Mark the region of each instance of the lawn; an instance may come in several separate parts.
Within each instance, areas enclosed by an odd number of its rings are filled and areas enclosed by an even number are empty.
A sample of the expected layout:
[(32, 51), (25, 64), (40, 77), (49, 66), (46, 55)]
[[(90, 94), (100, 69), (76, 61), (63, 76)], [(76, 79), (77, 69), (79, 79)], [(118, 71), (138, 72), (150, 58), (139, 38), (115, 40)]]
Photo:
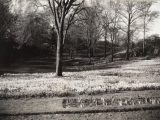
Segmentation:
[(138, 90), (160, 89), (160, 58), (155, 58), (150, 60), (133, 60), (129, 62), (125, 61), (119, 61), (112, 63), (105, 64), (104, 62), (100, 63), (96, 63), (95, 65), (87, 66), (81, 66), (81, 68), (77, 67), (79, 69), (87, 67), (92, 67), (92, 69), (84, 71), (76, 72), (64, 72), (64, 77), (60, 78), (55, 77), (54, 73), (25, 73), (13, 74), (7, 73), (1, 76), (0, 77), (0, 98), (10, 98), (29, 97), (62, 96), (74, 96), (82, 94), (91, 94), (106, 93), (123, 91)]

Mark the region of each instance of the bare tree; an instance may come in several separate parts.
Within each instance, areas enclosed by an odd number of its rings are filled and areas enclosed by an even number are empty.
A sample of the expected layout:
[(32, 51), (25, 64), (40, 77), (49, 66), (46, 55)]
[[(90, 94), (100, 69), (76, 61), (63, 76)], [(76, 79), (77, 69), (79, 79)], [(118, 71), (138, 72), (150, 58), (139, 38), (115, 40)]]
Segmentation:
[(104, 40), (105, 40), (104, 44), (105, 42), (104, 46), (105, 50), (104, 51), (104, 56), (106, 59), (107, 55), (106, 56), (107, 51), (106, 48), (107, 50), (107, 41), (109, 30), (110, 20), (110, 16), (109, 18), (110, 11), (105, 9), (104, 8), (104, 13), (102, 15), (102, 27), (104, 31)]
[(63, 52), (64, 42), (66, 38), (67, 32), (70, 27), (73, 23), (77, 21), (78, 20), (74, 19), (77, 14), (82, 10), (82, 5), (84, 1), (85, 0), (78, 1), (80, 0), (48, 0), (48, 3), (51, 11), (54, 17), (54, 21), (57, 35), (57, 46), (56, 63), (56, 76), (62, 76), (62, 70), (63, 64), (62, 66), (63, 58)]
[(124, 29), (120, 29), (127, 33), (127, 42), (126, 40), (127, 45), (126, 56), (126, 60), (129, 60), (130, 56), (129, 52), (130, 50), (131, 34), (131, 32), (135, 26), (138, 19), (142, 17), (142, 14), (139, 9), (139, 3), (140, 5), (139, 1), (135, 0), (127, 0), (123, 1), (120, 3), (121, 9), (119, 9), (118, 13), (119, 13), (121, 21), (122, 22), (124, 27), (126, 28)]
[(159, 13), (156, 11), (152, 11), (151, 8), (154, 3), (153, 1), (141, 1), (140, 8), (142, 14), (143, 26), (143, 55), (145, 55), (145, 44), (146, 34), (148, 26), (148, 24), (154, 20), (156, 18), (157, 18)]
[(99, 7), (95, 6), (90, 6), (92, 7), (85, 7), (85, 9), (83, 13), (82, 12), (82, 16), (83, 20), (81, 26), (83, 27), (83, 31), (85, 32), (84, 36), (85, 34), (85, 39), (87, 40), (88, 52), (89, 62), (90, 64), (93, 56), (94, 58), (96, 46), (97, 41), (100, 39), (102, 29), (101, 28), (101, 22), (99, 18), (100, 12)]
[(111, 42), (112, 46), (111, 44), (112, 48), (111, 46), (112, 53), (111, 54), (112, 57), (111, 58), (112, 63), (113, 62), (114, 58), (115, 47), (114, 46), (117, 40), (117, 36), (120, 19), (118, 12), (119, 10), (119, 2), (117, 1), (110, 1), (110, 7), (111, 11), (110, 16), (110, 22), (109, 29)]

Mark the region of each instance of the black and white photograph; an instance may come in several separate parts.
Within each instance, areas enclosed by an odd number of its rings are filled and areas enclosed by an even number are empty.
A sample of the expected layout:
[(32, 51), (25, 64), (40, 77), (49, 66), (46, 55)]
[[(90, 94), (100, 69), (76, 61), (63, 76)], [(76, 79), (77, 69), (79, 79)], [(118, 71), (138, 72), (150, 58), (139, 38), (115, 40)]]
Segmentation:
[(160, 120), (160, 0), (0, 0), (0, 120)]

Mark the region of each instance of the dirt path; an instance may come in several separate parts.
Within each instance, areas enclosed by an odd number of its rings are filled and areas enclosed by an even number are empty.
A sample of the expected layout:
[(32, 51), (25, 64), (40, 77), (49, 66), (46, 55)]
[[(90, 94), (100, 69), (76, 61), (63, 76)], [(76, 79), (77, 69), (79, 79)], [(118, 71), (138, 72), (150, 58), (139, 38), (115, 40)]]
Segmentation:
[(103, 113), (99, 113), (79, 114), (52, 114), (44, 115), (40, 115), (18, 116), (0, 116), (0, 120), (160, 120), (160, 110), (147, 110), (145, 111), (140, 111), (124, 112), (117, 112)]

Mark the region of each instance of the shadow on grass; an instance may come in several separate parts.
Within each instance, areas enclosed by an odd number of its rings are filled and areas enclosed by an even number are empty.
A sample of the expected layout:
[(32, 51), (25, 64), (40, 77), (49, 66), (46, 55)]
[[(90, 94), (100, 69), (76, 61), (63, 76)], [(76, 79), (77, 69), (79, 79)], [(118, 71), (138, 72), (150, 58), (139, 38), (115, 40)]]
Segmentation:
[[(15, 63), (8, 67), (0, 67), (0, 75), (3, 75), (5, 73), (10, 73), (14, 74), (23, 73), (46, 73), (55, 72), (55, 59), (46, 59), (38, 58), (40, 59), (35, 59), (23, 60), (25, 61)], [(80, 59), (65, 60), (63, 64), (64, 66), (63, 71), (66, 72), (78, 72), (82, 71), (99, 70), (106, 69), (119, 68), (123, 65), (128, 63), (130, 61), (118, 60), (120, 61), (111, 62), (107, 62), (107, 63), (103, 61), (103, 62), (96, 59), (95, 60), (94, 59), (92, 64), (88, 64), (88, 59), (86, 58), (78, 58)]]

